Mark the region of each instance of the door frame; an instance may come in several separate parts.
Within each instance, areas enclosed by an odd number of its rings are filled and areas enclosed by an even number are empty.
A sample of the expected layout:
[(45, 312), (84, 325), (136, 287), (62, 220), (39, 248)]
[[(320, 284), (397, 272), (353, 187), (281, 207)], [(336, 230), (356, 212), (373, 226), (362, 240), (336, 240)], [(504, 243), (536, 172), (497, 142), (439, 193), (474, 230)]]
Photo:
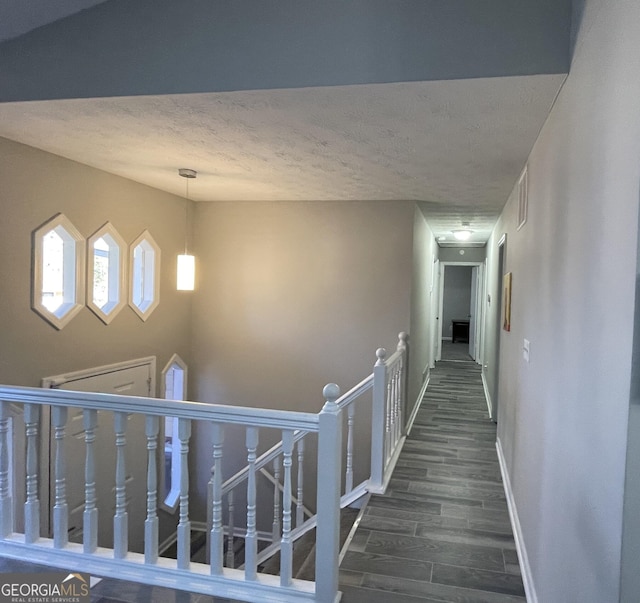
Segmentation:
[[(485, 289), (485, 261), (479, 262), (459, 261), (440, 261), (439, 264), (438, 303), (436, 308), (435, 321), (437, 324), (437, 342), (436, 361), (441, 361), (442, 345), (444, 293), (444, 281), (447, 266), (469, 266), (478, 268), (476, 278), (476, 306), (475, 329), (474, 337), (476, 350), (481, 349), (479, 343), (484, 339), (484, 308), (482, 301)], [(475, 362), (481, 364), (482, 361), (480, 352), (476, 352)]]
[[(39, 487), (40, 512), (41, 528), (42, 532), (51, 535), (52, 531), (50, 505), (52, 467), (49, 452), (49, 444), (51, 436), (51, 417), (50, 406), (44, 404), (41, 408), (40, 427), (40, 464)], [(149, 367), (150, 378), (148, 382), (150, 397), (156, 397), (156, 356), (150, 356), (66, 373), (42, 378), (41, 387), (47, 389), (57, 389), (66, 383), (80, 380), (122, 370), (145, 366)]]

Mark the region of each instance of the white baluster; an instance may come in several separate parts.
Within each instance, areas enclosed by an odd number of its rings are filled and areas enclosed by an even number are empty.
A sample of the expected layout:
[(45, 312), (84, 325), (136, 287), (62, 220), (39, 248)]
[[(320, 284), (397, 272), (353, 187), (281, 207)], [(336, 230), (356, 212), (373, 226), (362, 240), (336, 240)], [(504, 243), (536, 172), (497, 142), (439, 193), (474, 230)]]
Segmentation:
[(304, 439), (300, 439), (297, 444), (297, 492), (296, 515), (296, 527), (300, 527), (304, 521), (303, 501), (304, 495)]
[(222, 574), (223, 568), (223, 562), (224, 530), (222, 518), (222, 466), (224, 435), (224, 428), (222, 424), (214, 423), (212, 427), (213, 453), (212, 484), (211, 493), (212, 507), (211, 516), (212, 518), (210, 536), (210, 571), (212, 575), (217, 575)]
[(67, 418), (67, 408), (54, 406), (52, 409), (52, 415), (54, 430), (55, 452), (56, 450), (54, 471), (55, 487), (55, 500), (53, 512), (54, 542), (54, 548), (64, 548), (68, 543), (68, 512), (66, 496), (66, 465), (64, 441), (65, 437), (65, 430)]
[(114, 557), (119, 559), (126, 558), (128, 547), (128, 518), (126, 498), (126, 472), (125, 457), (127, 413), (123, 412), (114, 412), (114, 428), (115, 434), (116, 456), (115, 490), (116, 496), (115, 514), (113, 519), (114, 545)]
[(402, 357), (400, 381), (400, 413), (401, 417), (400, 430), (400, 436), (406, 433), (406, 427), (405, 423), (407, 418), (407, 376), (409, 349), (409, 335), (405, 332), (400, 332), (397, 349), (402, 352)]
[(318, 451), (318, 467), (322, 466), (322, 471), (318, 471), (317, 482), (317, 491), (319, 495), (319, 502), (317, 510), (316, 548), (316, 601), (331, 602), (336, 600), (338, 585), (338, 573), (341, 476), (342, 440), (343, 424), (339, 407), (336, 402), (340, 394), (340, 388), (335, 384), (328, 384), (323, 391), (326, 402), (319, 416)]
[(246, 435), (247, 459), (249, 467), (247, 485), (247, 527), (245, 541), (245, 576), (246, 580), (255, 580), (257, 576), (257, 540), (256, 517), (256, 471), (255, 466), (257, 454), (256, 453), (258, 442), (258, 429), (254, 427), (248, 427), (246, 430)]
[(379, 348), (376, 352), (377, 360), (374, 366), (373, 398), (372, 402), (371, 465), (371, 474), (369, 484), (370, 489), (375, 492), (381, 492), (383, 483), (384, 461), (385, 426), (386, 382), (386, 377), (387, 371), (385, 361), (387, 351), (383, 348)]
[(389, 446), (387, 450), (387, 460), (391, 455), (395, 445), (397, 410), (397, 365), (393, 368), (390, 380), (390, 390), (391, 394), (390, 401), (390, 421), (389, 442)]
[(39, 405), (31, 404), (25, 404), (24, 409), (24, 416), (26, 431), (26, 489), (25, 516), (25, 542), (30, 543), (36, 542), (40, 535), (40, 510), (38, 495), (38, 469), (37, 450), (38, 428), (40, 409)]
[(395, 425), (395, 434), (394, 449), (402, 434), (403, 415), (402, 398), (402, 386), (403, 364), (403, 360), (401, 357), (397, 367), (395, 378), (396, 382), (395, 409), (396, 418)]
[(188, 509), (189, 499), (188, 490), (189, 486), (188, 461), (189, 440), (191, 433), (191, 420), (180, 418), (178, 421), (178, 432), (180, 443), (180, 461), (181, 465), (180, 480), (180, 517), (177, 529), (178, 568), (183, 569), (188, 569), (190, 565), (191, 527), (188, 515)]
[(350, 493), (353, 489), (353, 462), (354, 440), (355, 405), (355, 403), (351, 403), (348, 407), (347, 411), (348, 415), (347, 420), (347, 444), (346, 461), (345, 484), (345, 494)]
[(390, 448), (391, 430), (392, 393), (392, 374), (388, 376), (386, 400), (385, 405), (385, 435), (384, 458), (384, 464), (383, 473), (387, 463)]
[(226, 566), (233, 569), (235, 566), (235, 554), (234, 545), (235, 531), (234, 516), (235, 510), (234, 491), (232, 490), (228, 492), (228, 527), (227, 550), (227, 555)]
[(13, 521), (12, 512), (13, 508), (12, 495), (10, 488), (9, 470), (10, 464), (9, 439), (9, 434), (11, 422), (10, 403), (5, 401), (0, 401), (0, 537), (5, 538), (12, 532), (13, 526)]
[(290, 586), (292, 575), (293, 545), (291, 535), (292, 522), (291, 518), (292, 512), (292, 475), (293, 431), (287, 430), (283, 432), (282, 442), (283, 450), (283, 468), (284, 478), (283, 501), (283, 524), (281, 544), (281, 562), (280, 573), (282, 586)]
[(272, 532), (272, 542), (275, 543), (280, 539), (280, 471), (281, 461), (280, 457), (276, 457), (273, 462), (274, 478), (275, 482), (274, 489), (273, 513)]
[(95, 448), (94, 445), (96, 437), (95, 431), (97, 426), (97, 410), (91, 410), (85, 409), (83, 412), (83, 421), (85, 445), (85, 504), (83, 514), (83, 549), (85, 553), (90, 554), (95, 552), (97, 548), (98, 522), (98, 510), (96, 504)]
[(158, 524), (159, 522), (157, 512), (157, 454), (159, 427), (159, 416), (148, 415), (145, 419), (145, 433), (147, 441), (147, 512), (145, 522), (145, 564), (153, 564), (157, 563), (158, 557)]

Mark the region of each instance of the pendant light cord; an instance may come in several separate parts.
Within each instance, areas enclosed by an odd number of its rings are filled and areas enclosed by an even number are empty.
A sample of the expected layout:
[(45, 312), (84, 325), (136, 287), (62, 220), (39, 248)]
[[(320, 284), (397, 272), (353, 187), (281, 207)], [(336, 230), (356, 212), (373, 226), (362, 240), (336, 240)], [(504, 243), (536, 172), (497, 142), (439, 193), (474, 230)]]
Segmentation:
[(188, 221), (189, 199), (189, 178), (185, 178), (186, 182), (186, 190), (185, 213), (185, 248), (184, 255), (187, 255), (188, 230)]

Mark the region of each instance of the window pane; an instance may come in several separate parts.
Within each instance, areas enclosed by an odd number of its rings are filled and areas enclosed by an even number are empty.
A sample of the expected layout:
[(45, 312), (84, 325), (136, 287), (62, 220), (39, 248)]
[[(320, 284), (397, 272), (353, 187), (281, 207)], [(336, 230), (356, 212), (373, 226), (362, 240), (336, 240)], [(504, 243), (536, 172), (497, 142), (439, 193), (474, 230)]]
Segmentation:
[(64, 242), (54, 229), (43, 236), (42, 254), (43, 258), (42, 305), (51, 312), (55, 312), (63, 303), (64, 275)]
[(93, 301), (99, 308), (103, 308), (109, 301), (109, 247), (105, 240), (101, 237), (94, 244), (94, 263), (93, 286)]

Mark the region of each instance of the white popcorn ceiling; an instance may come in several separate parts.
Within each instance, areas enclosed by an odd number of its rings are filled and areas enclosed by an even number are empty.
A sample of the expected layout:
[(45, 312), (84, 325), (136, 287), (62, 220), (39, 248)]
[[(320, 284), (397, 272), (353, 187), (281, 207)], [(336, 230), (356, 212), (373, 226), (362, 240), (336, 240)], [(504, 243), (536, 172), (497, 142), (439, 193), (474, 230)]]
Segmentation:
[(0, 104), (0, 135), (178, 195), (185, 195), (185, 181), (176, 174), (180, 166), (198, 170), (198, 178), (189, 182), (189, 197), (196, 201), (414, 200), (424, 202), (421, 206), (436, 236), (451, 237), (451, 231), (467, 220), (474, 232), (473, 243), (484, 242), (518, 177), (565, 76), (559, 74), (517, 77), (161, 96), (46, 101)]

